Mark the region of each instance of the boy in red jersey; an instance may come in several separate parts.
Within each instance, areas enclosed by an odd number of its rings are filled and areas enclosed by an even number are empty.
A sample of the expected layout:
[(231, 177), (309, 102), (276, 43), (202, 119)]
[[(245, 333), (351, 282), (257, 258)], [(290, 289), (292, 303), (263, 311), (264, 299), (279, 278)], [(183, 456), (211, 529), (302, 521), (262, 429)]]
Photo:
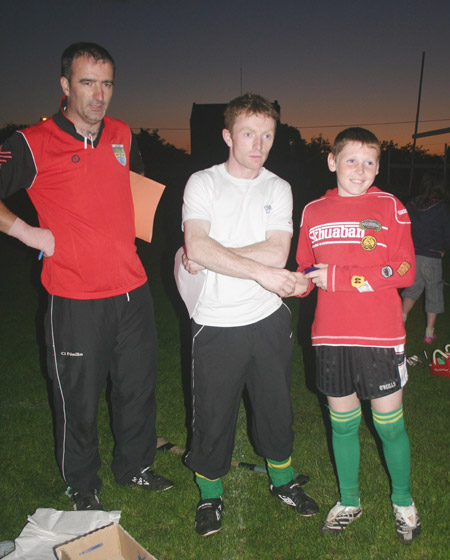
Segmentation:
[[(320, 533), (340, 533), (362, 513), (358, 480), (360, 451), (358, 433), (361, 417), (360, 399), (370, 399), (374, 424), (382, 442), (384, 455), (392, 482), (392, 501), (397, 533), (401, 541), (409, 544), (420, 532), (420, 521), (410, 493), (410, 445), (403, 418), (402, 393), (407, 377), (404, 348), (405, 338), (401, 300), (397, 289), (411, 285), (415, 276), (414, 250), (410, 232), (410, 221), (406, 210), (399, 200), (373, 186), (379, 167), (380, 143), (374, 134), (362, 128), (349, 128), (338, 134), (328, 160), (329, 169), (337, 175), (337, 187), (306, 206), (303, 212), (297, 253), (298, 277), (295, 295), (307, 295), (316, 285), (319, 289), (318, 300), (312, 332), (312, 343), (315, 347), (317, 363), (317, 386), (327, 397), (332, 425), (332, 441), (342, 499), (329, 511)], [(305, 272), (314, 265), (315, 270)]]

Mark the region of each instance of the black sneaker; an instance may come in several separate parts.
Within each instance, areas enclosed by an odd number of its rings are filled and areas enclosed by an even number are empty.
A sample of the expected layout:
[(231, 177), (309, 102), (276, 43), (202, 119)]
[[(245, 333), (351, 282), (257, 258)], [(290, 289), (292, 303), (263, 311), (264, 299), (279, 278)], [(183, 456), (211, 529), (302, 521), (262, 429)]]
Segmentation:
[(136, 486), (146, 490), (161, 491), (165, 491), (173, 488), (174, 484), (172, 481), (167, 479), (151, 470), (149, 466), (145, 468), (141, 468), (135, 476), (134, 475), (128, 485), (132, 487)]
[(104, 510), (103, 505), (98, 497), (96, 492), (71, 492), (67, 495), (69, 495), (73, 502), (73, 508), (75, 511), (98, 510)]
[(302, 490), (299, 483), (296, 478), (289, 483), (275, 488), (271, 480), (269, 487), (271, 493), (276, 497), (297, 511), (301, 515), (307, 517), (311, 517), (319, 512), (319, 508), (313, 499)]
[(222, 498), (200, 500), (197, 505), (196, 511), (195, 526), (196, 531), (200, 536), (204, 537), (212, 535), (221, 531), (222, 527), (221, 519), (224, 506)]

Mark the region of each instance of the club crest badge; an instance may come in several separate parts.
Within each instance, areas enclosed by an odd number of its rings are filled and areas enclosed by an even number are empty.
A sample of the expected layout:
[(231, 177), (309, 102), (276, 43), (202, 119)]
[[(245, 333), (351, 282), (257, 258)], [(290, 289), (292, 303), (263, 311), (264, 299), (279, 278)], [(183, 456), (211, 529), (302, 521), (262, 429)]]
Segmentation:
[(409, 262), (405, 261), (403, 261), (397, 270), (397, 272), (400, 276), (404, 276), (410, 269), (411, 268), (411, 264)]
[(377, 245), (377, 243), (376, 238), (370, 235), (369, 235), (362, 237), (361, 244), (362, 248), (367, 251), (371, 251), (375, 249)]
[(391, 267), (387, 265), (387, 266), (382, 267), (381, 271), (381, 275), (385, 278), (389, 278), (389, 277), (393, 276), (394, 273), (392, 268)]
[(357, 288), (363, 285), (365, 281), (365, 278), (362, 276), (356, 276), (356, 275), (351, 278), (351, 286)]
[(112, 148), (115, 156), (118, 161), (121, 165), (125, 166), (127, 162), (127, 159), (124, 147), (122, 144), (112, 144)]
[(371, 229), (377, 232), (381, 231), (382, 227), (381, 223), (377, 220), (373, 219), (365, 219), (360, 222), (360, 227), (362, 230)]

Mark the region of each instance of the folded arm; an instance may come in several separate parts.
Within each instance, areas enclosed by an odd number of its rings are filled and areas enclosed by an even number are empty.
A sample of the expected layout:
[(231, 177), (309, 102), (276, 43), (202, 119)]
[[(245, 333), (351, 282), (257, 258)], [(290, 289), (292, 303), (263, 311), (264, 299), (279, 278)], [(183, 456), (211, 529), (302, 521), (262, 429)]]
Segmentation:
[(292, 235), (290, 232), (277, 230), (270, 230), (266, 232), (266, 238), (264, 241), (243, 247), (229, 249), (236, 255), (251, 259), (266, 265), (278, 268), (284, 268), (288, 259)]
[(240, 248), (227, 248), (210, 237), (210, 222), (196, 219), (184, 221), (186, 257), (191, 261), (211, 271), (228, 276), (256, 281), (267, 290), (276, 293), (281, 297), (285, 297), (293, 292), (295, 285), (295, 274), (283, 268), (286, 262), (288, 254), (291, 234), (286, 232), (278, 231), (268, 231), (267, 239), (263, 242)]

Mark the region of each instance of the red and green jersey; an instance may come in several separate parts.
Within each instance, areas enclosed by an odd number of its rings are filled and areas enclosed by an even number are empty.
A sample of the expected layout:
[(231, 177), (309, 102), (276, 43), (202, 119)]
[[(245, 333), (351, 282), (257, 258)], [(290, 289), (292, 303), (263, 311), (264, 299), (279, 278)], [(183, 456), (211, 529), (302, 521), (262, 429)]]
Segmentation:
[[(302, 271), (316, 263), (328, 264), (327, 291), (319, 289), (317, 306), (312, 331), (312, 345), (329, 345), (393, 347), (405, 343), (405, 332), (402, 316), (402, 307), (398, 289), (411, 285), (414, 281), (415, 273), (414, 250), (411, 237), (409, 216), (403, 204), (392, 195), (372, 186), (365, 195), (354, 197), (342, 197), (337, 194), (337, 189), (330, 190), (323, 197), (308, 204), (303, 211), (297, 254), (298, 270)], [(311, 281), (308, 293), (314, 286)]]

